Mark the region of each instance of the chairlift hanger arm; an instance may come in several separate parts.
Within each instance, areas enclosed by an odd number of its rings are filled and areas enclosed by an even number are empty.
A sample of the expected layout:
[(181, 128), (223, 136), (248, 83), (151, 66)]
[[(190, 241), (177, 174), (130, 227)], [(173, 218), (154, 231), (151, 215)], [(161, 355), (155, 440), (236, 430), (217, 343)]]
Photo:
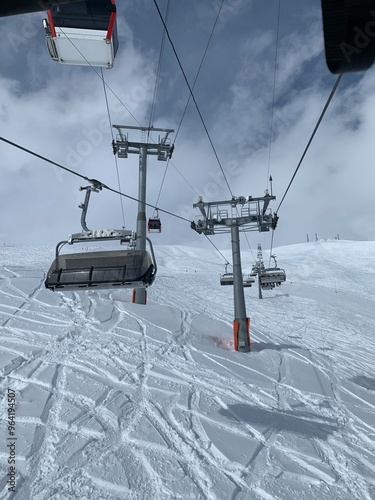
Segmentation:
[(205, 210), (203, 202), (198, 202), (198, 204), (194, 204), (193, 207), (194, 208), (199, 208), (205, 220), (206, 219), (208, 218), (206, 210)]
[(154, 267), (153, 274), (153, 279), (154, 279), (157, 272), (157, 265), (155, 256), (153, 247), (152, 242), (150, 238), (146, 237), (147, 242), (148, 241), (150, 248), (152, 259)]
[(85, 201), (78, 206), (82, 209), (81, 220), (81, 224), (83, 231), (89, 231), (91, 230), (87, 227), (86, 220), (86, 216), (89, 202), (91, 193), (90, 185), (89, 187), (84, 187), (86, 188), (81, 187), (80, 190), (86, 189)]
[(262, 210), (262, 215), (264, 216), (267, 209), (269, 205), (271, 196), (267, 195), (265, 200), (264, 201), (263, 207)]
[(90, 199), (91, 193), (92, 191), (97, 192), (98, 192), (102, 189), (104, 185), (101, 182), (94, 179), (90, 179), (91, 185), (89, 186), (81, 187), (80, 186), (79, 191), (86, 190), (85, 201), (78, 206), (82, 209), (81, 220), (81, 225), (83, 230), (85, 231), (89, 231), (91, 230), (87, 227), (86, 220), (86, 216)]
[[(127, 141), (127, 135), (125, 135), (122, 131), (122, 126), (112, 125), (113, 128), (116, 128), (122, 141), (124, 142)], [(115, 142), (113, 140), (112, 145), (114, 149), (116, 146)]]
[(65, 241), (60, 241), (56, 246), (55, 254), (56, 256), (56, 260), (58, 256), (61, 249), (65, 244), (69, 243), (68, 240), (63, 240)]
[(274, 260), (275, 268), (276, 270), (277, 266), (277, 263), (276, 256), (273, 254), (269, 257)]

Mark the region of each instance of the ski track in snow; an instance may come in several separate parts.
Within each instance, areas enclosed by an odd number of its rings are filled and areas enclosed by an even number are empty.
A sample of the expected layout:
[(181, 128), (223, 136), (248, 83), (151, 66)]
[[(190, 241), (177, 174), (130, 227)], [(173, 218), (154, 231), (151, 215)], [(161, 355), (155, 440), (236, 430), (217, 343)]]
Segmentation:
[[(45, 272), (53, 255), (53, 249), (0, 249), (3, 264), (0, 268), (0, 384), (1, 394), (0, 499), (33, 500), (56, 499), (106, 499), (153, 500), (196, 499), (225, 500), (306, 498), (311, 499), (375, 499), (375, 342), (374, 273), (367, 264), (375, 249), (373, 242), (319, 242), (276, 249), (278, 259), (287, 272), (288, 282), (259, 301), (256, 288), (245, 290), (248, 314), (251, 318), (252, 353), (245, 354), (233, 352), (233, 299), (230, 287), (220, 287), (217, 281), (223, 265), (215, 253), (183, 247), (156, 247), (160, 269), (155, 283), (150, 289), (148, 306), (131, 305), (129, 290), (52, 293), (44, 289)], [(16, 494), (7, 493), (7, 388), (16, 391), (17, 483)]]

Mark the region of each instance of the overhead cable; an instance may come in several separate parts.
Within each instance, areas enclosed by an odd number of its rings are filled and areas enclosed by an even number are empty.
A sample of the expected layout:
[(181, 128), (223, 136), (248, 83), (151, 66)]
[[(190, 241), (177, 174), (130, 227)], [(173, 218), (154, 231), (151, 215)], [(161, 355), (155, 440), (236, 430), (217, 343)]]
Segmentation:
[(275, 100), (276, 80), (277, 68), (278, 50), (279, 40), (280, 22), (281, 0), (278, 0), (277, 28), (276, 33), (276, 42), (274, 64), (273, 86), (272, 95), (271, 116), (270, 121), (270, 125), (269, 148), (268, 161), (267, 178), (267, 187), (268, 189), (270, 167), (273, 135), (273, 125)]
[[(156, 106), (157, 96), (160, 80), (160, 75), (161, 71), (164, 52), (165, 40), (166, 31), (163, 29), (162, 39), (161, 44), (157, 69), (156, 74), (154, 90), (150, 116), (149, 125), (149, 130), (154, 122)], [(170, 0), (168, 0), (165, 17), (166, 24), (168, 21), (170, 4)]]
[[(111, 116), (109, 106), (108, 100), (105, 83), (102, 67), (101, 70), (101, 75), (103, 83), (103, 86), (108, 116), (111, 133), (112, 139), (113, 142), (114, 140), (114, 136), (113, 132)], [(117, 176), (117, 179), (119, 191), (121, 191), (121, 186), (117, 156), (115, 155), (114, 157)], [(124, 211), (123, 200), (121, 196), (120, 197), (120, 203), (122, 215), (123, 223), (123, 227), (126, 228), (126, 224)]]
[[(43, 156), (13, 142), (0, 136), (0, 140), (10, 145), (42, 160), (57, 167), (62, 169), (96, 186), (107, 190), (120, 195), (124, 197), (134, 201), (139, 202), (140, 200), (134, 197), (125, 194), (118, 190), (112, 188), (106, 185), (100, 181), (96, 179), (92, 179), (68, 168)], [(192, 222), (188, 219), (156, 206), (145, 202), (145, 205), (172, 216), (190, 223)]]
[(0, 140), (14, 147), (45, 161), (72, 174), (77, 176), (85, 180), (90, 182), (89, 178), (60, 164), (26, 148), (3, 137), (0, 137)]
[(248, 237), (246, 233), (247, 232), (244, 232), (245, 238), (247, 242), (248, 246), (253, 258), (254, 263), (255, 261), (255, 257), (252, 249), (250, 245), (250, 243), (248, 239)]
[(79, 49), (70, 38), (63, 30), (60, 26), (59, 30), (60, 29), (62, 33), (73, 46), (86, 62), (95, 73), (102, 81), (103, 83), (114, 96), (126, 110), (129, 114), (136, 122), (139, 126), (141, 126), (140, 122), (139, 122), (129, 109), (120, 98), (113, 90), (104, 80), (103, 76), (100, 75), (100, 74)]
[(228, 260), (217, 247), (207, 235), (203, 233), (207, 239), (220, 255), (222, 256), (226, 263), (231, 265), (228, 261)]
[[(217, 25), (222, 8), (225, 0), (222, 0), (221, 4), (219, 8), (208, 40), (199, 66), (194, 80), (192, 86), (192, 91), (194, 89), (206, 56), (213, 34)], [(199, 196), (199, 195), (195, 189), (186, 179), (179, 171), (175, 165), (168, 159), (159, 191), (157, 199), (156, 204), (158, 203), (165, 180), (170, 162), (177, 172), (178, 172), (193, 191)], [(186, 104), (175, 135), (174, 140), (174, 145), (178, 135), (187, 110), (191, 99), (191, 94), (189, 94)], [(165, 29), (162, 34), (165, 35)], [(167, 16), (166, 19), (167, 22)]]
[[(278, 47), (279, 45), (280, 20), (281, 4), (281, 0), (278, 0), (277, 26), (276, 33), (275, 53), (274, 62), (273, 86), (272, 89), (272, 101), (271, 110), (270, 125), (269, 148), (268, 156), (267, 179), (267, 188), (268, 190), (270, 180), (273, 178), (270, 175), (270, 171), (271, 157), (273, 137), (274, 110), (275, 106), (276, 79), (277, 71)], [(270, 249), (269, 267), (270, 265), (274, 234), (274, 230), (272, 230)], [(272, 191), (272, 184), (271, 189)]]
[[(225, 0), (222, 0), (221, 4), (219, 8), (208, 40), (201, 60), (200, 64), (192, 85), (191, 90), (194, 90), (195, 86), (201, 70), (212, 38), (219, 19), (222, 8)], [(176, 141), (178, 135), (183, 121), (189, 104), (192, 97), (192, 93), (190, 93), (186, 104), (180, 121), (176, 132), (174, 141)]]
[[(114, 189), (95, 179), (90, 179), (90, 178), (68, 168), (33, 151), (5, 138), (0, 136), (0, 140), (14, 147), (40, 159), (44, 161), (68, 172), (88, 182), (121, 196), (129, 199), (133, 201), (139, 202), (139, 199), (125, 194), (118, 190)], [(179, 219), (189, 223), (190, 225), (191, 221), (186, 218), (173, 213), (167, 210), (161, 208), (155, 205), (149, 203), (145, 203), (145, 205), (158, 211)], [(225, 260), (227, 263), (227, 260), (224, 256), (212, 241), (206, 236), (210, 242)]]
[(286, 196), (297, 173), (308, 150), (317, 131), (330, 104), (335, 93), (342, 78), (343, 74), (340, 74), (337, 78), (326, 103), (316, 125), (309, 140), (300, 160), (290, 181), (286, 190), (276, 211), (277, 214)]
[(215, 156), (222, 173), (224, 179), (230, 193), (233, 198), (233, 194), (226, 176), (220, 160), (218, 156), (217, 152), (210, 135), (197, 102), (193, 93), (192, 88), (188, 80), (174, 45), (158, 5), (157, 0), (154, 0), (154, 3), (158, 12), (160, 18), (162, 22), (167, 36), (172, 48), (186, 84), (187, 85), (192, 99), (194, 103), (199, 116)]

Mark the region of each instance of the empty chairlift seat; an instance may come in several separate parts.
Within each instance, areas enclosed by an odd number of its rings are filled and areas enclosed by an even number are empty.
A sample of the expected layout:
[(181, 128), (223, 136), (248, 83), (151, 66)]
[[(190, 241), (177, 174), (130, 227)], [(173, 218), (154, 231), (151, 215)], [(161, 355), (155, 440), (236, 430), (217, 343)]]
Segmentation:
[[(222, 286), (225, 285), (232, 285), (234, 284), (233, 275), (232, 273), (226, 273), (220, 276), (220, 283)], [(243, 279), (243, 287), (251, 287), (255, 280), (251, 275), (245, 276), (244, 274)]]
[(152, 284), (156, 270), (148, 251), (138, 250), (117, 250), (115, 251), (102, 251), (77, 253), (58, 255), (49, 269), (45, 283), (46, 288), (53, 290), (67, 289), (72, 290), (78, 290), (84, 288), (94, 288), (129, 287), (139, 286), (146, 287)]
[(220, 285), (233, 285), (233, 274), (231, 273), (226, 273), (220, 276)]
[(247, 276), (243, 276), (243, 287), (250, 287), (255, 283), (255, 279), (251, 274)]
[(48, 50), (52, 59), (64, 64), (94, 66), (111, 68), (118, 48), (118, 41), (116, 19), (116, 6), (114, 0), (83, 0), (55, 6), (47, 12), (48, 19), (43, 20), (46, 36), (46, 42)]

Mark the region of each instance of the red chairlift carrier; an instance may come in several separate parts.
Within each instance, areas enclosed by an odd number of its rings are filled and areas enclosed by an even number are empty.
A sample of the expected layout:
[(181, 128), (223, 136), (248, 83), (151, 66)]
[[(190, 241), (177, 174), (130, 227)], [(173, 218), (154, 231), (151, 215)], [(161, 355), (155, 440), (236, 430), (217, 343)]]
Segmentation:
[(48, 50), (52, 59), (63, 64), (93, 66), (112, 68), (114, 60), (118, 47), (115, 0), (83, 0), (72, 3), (57, 5), (47, 12), (48, 19), (42, 20), (46, 33), (46, 42)]

